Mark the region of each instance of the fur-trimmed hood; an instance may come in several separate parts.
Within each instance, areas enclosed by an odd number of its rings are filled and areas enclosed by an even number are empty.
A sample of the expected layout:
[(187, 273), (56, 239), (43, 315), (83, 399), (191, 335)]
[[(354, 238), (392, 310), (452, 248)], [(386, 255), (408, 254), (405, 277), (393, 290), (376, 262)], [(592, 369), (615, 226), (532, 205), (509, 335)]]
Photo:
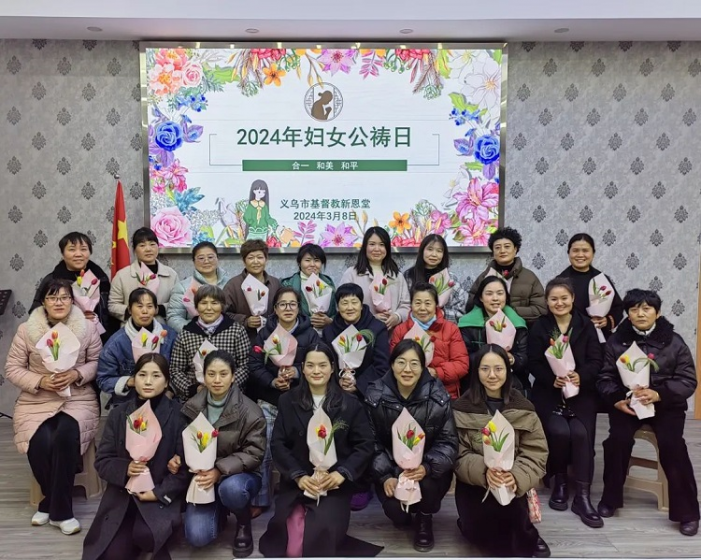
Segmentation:
[(645, 337), (635, 332), (632, 324), (628, 318), (621, 323), (615, 333), (623, 344), (629, 345), (636, 341), (644, 339), (653, 344), (666, 346), (672, 343), (674, 332), (674, 325), (662, 316), (657, 319), (655, 328), (649, 335)]
[[(29, 340), (32, 345), (36, 345), (42, 337), (51, 327), (48, 321), (47, 315), (43, 307), (39, 307), (31, 313), (27, 322), (27, 335)], [(82, 311), (75, 305), (73, 305), (69, 314), (63, 322), (81, 342), (85, 337), (88, 329), (87, 322)]]
[[(471, 401), (466, 393), (451, 404), (454, 411), (463, 412), (467, 414), (489, 414), (488, 408), (486, 402), (482, 403), (476, 404)], [(512, 388), (509, 394), (509, 402), (505, 404), (502, 412), (509, 410), (521, 410), (535, 412), (535, 406), (517, 390)]]

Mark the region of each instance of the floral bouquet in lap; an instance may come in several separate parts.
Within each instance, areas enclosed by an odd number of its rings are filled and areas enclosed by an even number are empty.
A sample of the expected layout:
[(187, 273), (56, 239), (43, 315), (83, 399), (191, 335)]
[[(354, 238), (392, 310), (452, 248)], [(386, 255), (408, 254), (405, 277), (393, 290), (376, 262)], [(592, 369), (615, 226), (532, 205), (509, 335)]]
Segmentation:
[[(153, 458), (162, 437), (162, 431), (159, 423), (151, 407), (149, 399), (143, 405), (126, 417), (127, 424), (125, 445), (133, 461), (145, 463)], [(155, 486), (150, 472), (147, 467), (141, 474), (130, 477), (125, 487), (129, 493), (134, 494), (153, 490)]]
[[(484, 463), (489, 468), (509, 472), (513, 467), (515, 455), (515, 432), (513, 427), (498, 410), (490, 422), (482, 430)], [(494, 488), (490, 487), (485, 495), (485, 500), (490, 491), (501, 505), (508, 505), (515, 497), (514, 491), (504, 486)]]
[[(201, 412), (193, 422), (188, 425), (182, 433), (185, 462), (193, 473), (210, 470), (214, 467), (217, 457), (217, 442), (218, 432)], [(187, 503), (202, 504), (208, 504), (215, 501), (215, 486), (205, 489), (201, 489), (196, 482), (196, 477), (193, 477), (187, 491), (186, 498)]]
[(635, 389), (642, 388), (649, 388), (650, 382), (650, 368), (652, 367), (655, 371), (659, 371), (659, 366), (654, 360), (654, 355), (650, 354), (646, 355), (638, 346), (634, 341), (629, 349), (619, 357), (616, 363), (622, 382), (627, 388), (632, 390), (626, 395), (630, 398), (630, 407), (636, 414), (639, 419), (643, 419), (650, 418), (655, 416), (655, 403), (643, 404), (632, 394)]
[[(35, 346), (41, 356), (44, 367), (53, 374), (69, 371), (76, 364), (78, 356), (80, 352), (80, 342), (73, 332), (64, 324), (60, 322), (50, 328), (39, 340)], [(65, 398), (69, 398), (71, 394), (70, 386), (57, 393), (57, 394)]]

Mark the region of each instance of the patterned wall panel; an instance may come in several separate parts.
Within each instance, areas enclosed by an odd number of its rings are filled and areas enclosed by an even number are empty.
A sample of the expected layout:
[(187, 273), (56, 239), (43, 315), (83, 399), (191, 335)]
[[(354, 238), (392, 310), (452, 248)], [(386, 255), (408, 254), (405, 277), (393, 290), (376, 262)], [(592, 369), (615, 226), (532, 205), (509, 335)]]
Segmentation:
[[(518, 43), (510, 45), (509, 62), (506, 222), (524, 233), (523, 259), (545, 282), (567, 265), (565, 243), (576, 231), (588, 231), (598, 242), (597, 264), (611, 276), (622, 290), (635, 286), (657, 288), (665, 301), (665, 312), (692, 343), (697, 309), (697, 285), (701, 236), (699, 131), (701, 71), (701, 43)], [(95, 241), (94, 261), (108, 267), (115, 171), (122, 176), (130, 232), (143, 224), (143, 210), (138, 45), (131, 42), (68, 41), (28, 41), (0, 41), (0, 186), (3, 202), (0, 223), (0, 288), (13, 288), (13, 299), (0, 321), (0, 355), (5, 355), (18, 324), (25, 320), (37, 282), (59, 259), (57, 240), (68, 231), (83, 230)], [(484, 256), (456, 256), (453, 268), (467, 287), (483, 268)], [(11, 413), (16, 391), (8, 382), (0, 386), (0, 411)], [(269, 269), (278, 276), (295, 268), (293, 257), (275, 256)], [(328, 272), (337, 279), (353, 258), (330, 257)], [(166, 260), (184, 276), (190, 272), (189, 258), (171, 256)], [(238, 256), (226, 257), (224, 267), (234, 274), (241, 268)], [(399, 258), (408, 267), (409, 257)]]

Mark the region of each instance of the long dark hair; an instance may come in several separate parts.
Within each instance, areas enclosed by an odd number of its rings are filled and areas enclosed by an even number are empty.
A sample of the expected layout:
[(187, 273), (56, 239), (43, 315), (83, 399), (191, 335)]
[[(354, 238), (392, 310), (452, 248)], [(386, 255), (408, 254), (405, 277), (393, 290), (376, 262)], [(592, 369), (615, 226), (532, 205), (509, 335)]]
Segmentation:
[(513, 384), (513, 373), (509, 361), (508, 354), (501, 346), (494, 344), (484, 344), (471, 360), (472, 370), (469, 377), (469, 385), (464, 397), (472, 403), (476, 405), (485, 403), (487, 399), (486, 391), (479, 378), (479, 368), (482, 360), (486, 354), (492, 353), (497, 355), (503, 360), (506, 370), (506, 374), (505, 381), (501, 389), (501, 393), (504, 403), (508, 403), (510, 394)]
[[(343, 390), (340, 385), (335, 353), (330, 347), (322, 342), (319, 342), (306, 348), (302, 365), (303, 368), (307, 355), (312, 352), (316, 352), (323, 353), (328, 359), (332, 368), (332, 372), (327, 386), (326, 393), (322, 406), (322, 408), (328, 415), (330, 410), (340, 408), (343, 400)], [(312, 410), (314, 404), (312, 395), (309, 386), (303, 373), (302, 373), (297, 391), (299, 392), (299, 401), (300, 405), (303, 410)]]
[(501, 284), (505, 290), (506, 298), (506, 305), (510, 305), (511, 301), (510, 299), (510, 295), (507, 283), (503, 278), (496, 276), (486, 276), (480, 283), (475, 294), (474, 301), (474, 305), (480, 308), (485, 312), (484, 304), (481, 299), (486, 286), (493, 282), (497, 282)]
[(390, 274), (396, 276), (399, 274), (399, 268), (391, 254), (391, 241), (388, 233), (385, 229), (378, 226), (369, 227), (364, 235), (362, 244), (356, 261), (355, 269), (358, 274), (373, 273), (366, 253), (371, 235), (378, 235), (386, 250), (386, 255), (382, 262), (382, 270), (385, 275)]
[(444, 252), (443, 257), (441, 261), (436, 268), (431, 270), (434, 275), (449, 267), (450, 258), (447, 244), (443, 236), (436, 234), (430, 234), (423, 239), (419, 247), (416, 262), (406, 273), (409, 277), (408, 279), (411, 285), (417, 283), (426, 281), (426, 269), (423, 255), (426, 248), (431, 244), (435, 242), (441, 244)]
[(269, 206), (269, 190), (268, 186), (266, 182), (262, 180), (254, 180), (250, 188), (249, 195), (249, 201), (255, 200), (255, 197), (254, 190), (263, 189), (265, 192), (263, 199), (266, 206)]

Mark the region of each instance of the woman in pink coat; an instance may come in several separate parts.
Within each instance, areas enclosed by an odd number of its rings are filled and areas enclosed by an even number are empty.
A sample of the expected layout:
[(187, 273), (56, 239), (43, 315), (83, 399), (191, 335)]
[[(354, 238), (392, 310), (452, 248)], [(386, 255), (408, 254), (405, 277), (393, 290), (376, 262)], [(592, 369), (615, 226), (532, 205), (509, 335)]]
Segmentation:
[[(76, 471), (81, 457), (96, 434), (99, 421), (99, 408), (97, 396), (91, 384), (96, 375), (98, 358), (102, 347), (99, 335), (94, 324), (86, 319), (78, 307), (74, 306), (71, 284), (68, 280), (54, 279), (46, 283), (40, 295), (42, 306), (33, 311), (26, 322), (20, 325), (8, 353), (5, 370), (6, 378), (21, 390), (15, 406), (14, 417), (15, 444), (21, 453), (26, 453), (33, 473), (40, 486), (44, 497), (32, 519), (32, 525), (44, 525), (49, 523), (68, 535), (80, 532), (80, 524), (73, 516), (71, 495)], [(52, 374), (45, 366), (36, 345), (52, 327), (62, 322), (81, 342), (76, 363), (68, 371)], [(57, 393), (70, 387), (70, 396), (64, 397)]]

